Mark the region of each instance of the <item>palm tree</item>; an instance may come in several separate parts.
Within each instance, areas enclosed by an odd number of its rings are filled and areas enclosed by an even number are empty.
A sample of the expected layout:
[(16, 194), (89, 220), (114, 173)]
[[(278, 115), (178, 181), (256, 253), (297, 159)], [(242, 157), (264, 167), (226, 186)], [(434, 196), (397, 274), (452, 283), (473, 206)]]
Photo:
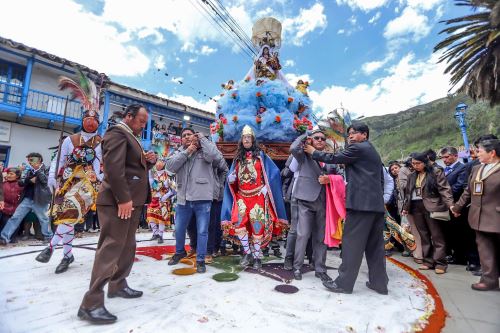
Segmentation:
[(444, 72), (452, 75), (450, 81), (451, 89), (463, 80), (462, 86), (457, 91), (464, 92), (474, 100), (481, 99), (489, 101), (492, 106), (500, 103), (500, 0), (454, 0), (457, 6), (469, 6), (475, 12), (470, 15), (442, 21), (441, 22), (451, 26), (439, 32), (450, 35), (434, 47), (434, 52), (445, 49), (443, 55), (439, 58), (439, 62), (446, 61), (448, 65)]

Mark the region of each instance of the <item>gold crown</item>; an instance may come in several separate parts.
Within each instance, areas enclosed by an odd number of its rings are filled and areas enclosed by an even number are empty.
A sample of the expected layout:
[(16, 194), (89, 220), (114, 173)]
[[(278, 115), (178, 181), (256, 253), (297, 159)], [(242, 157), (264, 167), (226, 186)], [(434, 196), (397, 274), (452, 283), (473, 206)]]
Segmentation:
[(249, 125), (245, 125), (243, 128), (242, 132), (242, 136), (245, 135), (250, 135), (254, 137), (255, 137), (255, 134), (253, 130)]

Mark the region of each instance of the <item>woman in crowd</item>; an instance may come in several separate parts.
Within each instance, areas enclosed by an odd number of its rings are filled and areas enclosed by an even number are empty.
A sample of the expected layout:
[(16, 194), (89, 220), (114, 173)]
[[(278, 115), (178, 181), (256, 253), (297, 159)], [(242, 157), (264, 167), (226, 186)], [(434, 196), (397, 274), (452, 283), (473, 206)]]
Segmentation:
[[(21, 174), (21, 170), (16, 168), (8, 168), (4, 170), (6, 174), (3, 184), (0, 184), (3, 188), (4, 199), (3, 201), (2, 214), (0, 222), (0, 231), (2, 230), (6, 223), (14, 213), (19, 203), (20, 196), (22, 191), (22, 187), (18, 184)], [(29, 229), (28, 232), (29, 235)]]
[(457, 217), (461, 210), (470, 202), (468, 220), (471, 228), (475, 230), (477, 243), (481, 265), (483, 273), (479, 282), (471, 285), (472, 289), (482, 291), (498, 289), (499, 285), (500, 245), (500, 208), (499, 204), (500, 192), (500, 140), (493, 140), (480, 141), (477, 152), (477, 156), (481, 164), (473, 167), (468, 184), (459, 200), (452, 210)]
[(398, 176), (401, 166), (397, 161), (393, 161), (389, 163), (388, 170), (390, 175), (394, 181), (394, 188), (391, 197), (389, 201), (386, 205), (388, 211), (392, 218), (400, 224), (401, 222), (400, 210), (398, 207), (398, 185), (397, 187)]
[(425, 270), (434, 269), (436, 274), (441, 274), (445, 273), (447, 268), (446, 255), (446, 246), (441, 226), (440, 221), (450, 218), (448, 209), (453, 205), (453, 199), (450, 187), (442, 170), (434, 167), (429, 163), (429, 159), (425, 153), (417, 153), (412, 156), (412, 164), (414, 171), (409, 177), (408, 180), (402, 214), (410, 216), (413, 220), (420, 235), (423, 255), (423, 263), (418, 269)]
[[(399, 169), (397, 181), (398, 193), (398, 203), (399, 211), (402, 211), (405, 198), (406, 189), (408, 182), (408, 178), (413, 171), (414, 171), (411, 163), (413, 159), (410, 157), (404, 162), (402, 167)], [(415, 248), (412, 252), (412, 256), (417, 264), (423, 264), (422, 248), (420, 236), (412, 216), (408, 215), (403, 215), (405, 216), (401, 216), (403, 225), (404, 224), (408, 223), (412, 235), (413, 235), (415, 242)]]

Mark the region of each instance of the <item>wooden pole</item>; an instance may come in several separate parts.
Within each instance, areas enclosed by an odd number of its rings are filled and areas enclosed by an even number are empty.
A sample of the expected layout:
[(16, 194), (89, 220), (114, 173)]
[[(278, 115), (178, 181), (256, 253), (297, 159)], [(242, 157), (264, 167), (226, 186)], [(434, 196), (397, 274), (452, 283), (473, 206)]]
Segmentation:
[[(57, 179), (59, 171), (59, 164), (61, 152), (62, 143), (63, 139), (66, 122), (67, 113), (67, 109), (69, 100), (69, 96), (66, 97), (66, 98), (62, 124), (59, 140), (58, 149), (56, 157), (55, 177), (57, 182)], [(56, 189), (53, 190), (50, 209), (49, 217), (52, 221), (52, 217), (55, 199), (56, 193)]]

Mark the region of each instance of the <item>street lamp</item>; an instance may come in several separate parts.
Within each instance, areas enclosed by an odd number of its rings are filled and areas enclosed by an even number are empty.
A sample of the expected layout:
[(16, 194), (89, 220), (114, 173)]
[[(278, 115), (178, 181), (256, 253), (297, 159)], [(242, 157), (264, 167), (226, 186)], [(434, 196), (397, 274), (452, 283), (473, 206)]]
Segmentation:
[(456, 111), (454, 115), (455, 118), (461, 131), (464, 143), (466, 156), (468, 159), (469, 155), (469, 146), (466, 129), (467, 127), (466, 121), (465, 119), (466, 115), (466, 111), (468, 107), (468, 105), (464, 103), (459, 103), (456, 107), (455, 109)]

